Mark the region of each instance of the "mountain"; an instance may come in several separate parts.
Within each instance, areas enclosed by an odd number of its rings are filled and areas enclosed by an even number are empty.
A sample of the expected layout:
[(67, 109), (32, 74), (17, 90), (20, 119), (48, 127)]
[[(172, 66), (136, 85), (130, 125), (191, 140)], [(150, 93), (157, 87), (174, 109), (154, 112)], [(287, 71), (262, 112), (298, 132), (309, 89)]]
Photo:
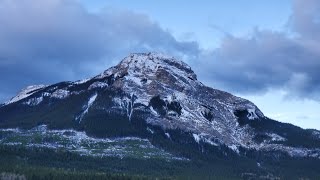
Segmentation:
[[(295, 162), (311, 164), (320, 162), (320, 132), (316, 130), (305, 130), (290, 124), (281, 123), (268, 118), (252, 102), (229, 93), (208, 87), (197, 80), (197, 76), (187, 64), (172, 57), (158, 53), (134, 53), (125, 58), (117, 65), (92, 78), (73, 82), (63, 82), (51, 85), (43, 85), (29, 86), (23, 90), (9, 101), (0, 106), (0, 142), (2, 146), (11, 148), (17, 146), (27, 151), (44, 148), (50, 150), (62, 149), (67, 152), (83, 155), (87, 157), (114, 157), (144, 159), (152, 159), (156, 158), (177, 163), (204, 162), (209, 163), (215, 161), (223, 162), (227, 160), (232, 163), (242, 161), (251, 168), (241, 168), (241, 176), (245, 178), (257, 178), (259, 173), (269, 173), (267, 178), (275, 178), (270, 172), (280, 177), (284, 174), (273, 169), (271, 164), (294, 160)], [(319, 178), (319, 174), (312, 171), (303, 170), (301, 178), (312, 174)]]

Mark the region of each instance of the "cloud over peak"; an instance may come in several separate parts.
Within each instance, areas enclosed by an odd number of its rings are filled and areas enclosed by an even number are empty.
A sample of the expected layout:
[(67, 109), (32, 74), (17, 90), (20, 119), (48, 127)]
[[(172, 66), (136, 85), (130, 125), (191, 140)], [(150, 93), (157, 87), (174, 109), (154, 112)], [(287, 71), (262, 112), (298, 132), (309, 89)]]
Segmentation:
[(0, 83), (4, 85), (0, 89), (0, 97), (4, 97), (13, 96), (17, 90), (27, 85), (37, 83), (50, 83), (63, 80), (72, 80), (94, 75), (111, 65), (113, 60), (121, 58), (131, 52), (148, 51), (160, 51), (174, 55), (193, 55), (198, 53), (199, 50), (197, 42), (184, 42), (178, 41), (167, 31), (163, 29), (156, 23), (151, 20), (145, 15), (139, 14), (129, 11), (121, 11), (106, 9), (99, 13), (90, 13), (80, 4), (74, 0), (4, 0), (0, 2), (0, 24), (2, 25), (0, 29)]
[(223, 38), (220, 47), (216, 49), (206, 50), (200, 49), (197, 41), (178, 41), (169, 31), (164, 29), (146, 15), (133, 12), (128, 10), (124, 11), (107, 8), (97, 13), (90, 13), (77, 0), (1, 0), (0, 5), (0, 74), (0, 102), (14, 95), (17, 90), (34, 83), (42, 83), (46, 84), (64, 80), (73, 80), (95, 75), (131, 52), (160, 51), (174, 56), (186, 58), (198, 74), (200, 79), (205, 81), (214, 87), (244, 94), (255, 93), (263, 93), (273, 89), (285, 90), (290, 97), (320, 100), (320, 2), (316, 0), (294, 0), (292, 8), (292, 14), (288, 19), (288, 31), (282, 32), (255, 28), (249, 37), (238, 37), (228, 34)]

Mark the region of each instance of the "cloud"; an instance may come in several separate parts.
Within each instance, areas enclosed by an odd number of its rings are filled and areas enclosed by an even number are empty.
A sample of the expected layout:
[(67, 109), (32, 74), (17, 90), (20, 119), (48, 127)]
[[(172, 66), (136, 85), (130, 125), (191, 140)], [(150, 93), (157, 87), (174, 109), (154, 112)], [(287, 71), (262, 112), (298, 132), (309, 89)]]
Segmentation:
[(293, 13), (289, 21), (295, 32), (299, 33), (301, 36), (301, 38), (307, 39), (311, 39), (311, 40), (316, 38), (318, 40), (320, 39), (319, 34), (320, 36), (320, 2), (316, 0), (295, 0), (293, 4)]
[(192, 65), (202, 81), (216, 88), (225, 90), (240, 94), (264, 93), (272, 89), (280, 89), (286, 91), (288, 97), (320, 100), (320, 78), (319, 74), (320, 64), (320, 2), (316, 0), (294, 0), (292, 10), (292, 14), (288, 21), (289, 32), (280, 32), (256, 28), (248, 37), (236, 37), (226, 32), (219, 48), (211, 50), (200, 49), (198, 43), (194, 41), (178, 41), (169, 31), (162, 28), (147, 16), (129, 11), (124, 11), (107, 8), (98, 13), (91, 13), (75, 0), (0, 0), (0, 102), (8, 99), (20, 89), (31, 84), (48, 84), (64, 80), (73, 80), (93, 76), (119, 61), (123, 57), (132, 52), (159, 51), (183, 58)]
[(320, 100), (320, 76), (319, 72), (320, 66), (320, 1), (314, 0), (296, 0), (293, 4), (293, 13), (288, 21), (289, 33), (279, 32), (268, 30), (261, 30), (257, 28), (247, 37), (236, 37), (229, 35), (224, 38), (220, 47), (211, 51), (203, 52), (201, 59), (195, 63), (202, 64), (197, 66), (200, 77), (212, 85), (234, 92), (243, 94), (258, 93), (264, 93), (271, 89), (282, 89), (286, 91), (290, 97)]
[(122, 11), (107, 9), (98, 14), (90, 13), (75, 0), (0, 0), (0, 84), (1, 82), (0, 90), (1, 94), (0, 98), (0, 102), (12, 96), (20, 89), (27, 85), (43, 83), (46, 84), (64, 80), (72, 80), (92, 76), (107, 68), (112, 65), (114, 60), (118, 60), (124, 56), (131, 52), (150, 51), (159, 51), (178, 56), (196, 56), (199, 52), (199, 48), (197, 42), (185, 42), (177, 41), (168, 31), (163, 29), (156, 23), (151, 20), (147, 16), (127, 11)]

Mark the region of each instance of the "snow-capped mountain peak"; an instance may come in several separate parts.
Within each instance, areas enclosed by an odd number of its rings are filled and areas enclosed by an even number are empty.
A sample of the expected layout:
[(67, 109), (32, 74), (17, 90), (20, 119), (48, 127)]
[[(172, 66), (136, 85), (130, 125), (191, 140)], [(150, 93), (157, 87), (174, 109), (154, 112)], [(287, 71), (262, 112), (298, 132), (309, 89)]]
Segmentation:
[(138, 84), (140, 84), (152, 80), (159, 80), (167, 78), (172, 79), (170, 76), (177, 76), (182, 77), (186, 80), (188, 78), (192, 80), (197, 80), (196, 74), (192, 71), (191, 67), (182, 61), (166, 55), (159, 53), (132, 53), (121, 61), (118, 65), (107, 70), (95, 78), (100, 79), (113, 74), (115, 78), (122, 77), (126, 76), (126, 78), (130, 79)]
[[(18, 104), (22, 106), (45, 106), (44, 110), (39, 108), (42, 116), (48, 118), (50, 113), (61, 113), (66, 120), (91, 132), (90, 126), (96, 124), (90, 122), (99, 119), (105, 120), (112, 117), (126, 119), (126, 123), (134, 123), (139, 119), (148, 125), (142, 130), (154, 134), (155, 130), (150, 127), (159, 127), (165, 132), (164, 136), (171, 140), (175, 138), (169, 131), (182, 131), (190, 135), (196, 143), (204, 143), (215, 146), (224, 145), (238, 154), (240, 147), (249, 149), (264, 150), (281, 150), (287, 152), (303, 151), (305, 156), (309, 156), (312, 150), (295, 148), (276, 143), (285, 143), (289, 138), (284, 134), (279, 133), (282, 126), (276, 127), (270, 126), (273, 122), (264, 116), (257, 106), (248, 100), (235, 96), (229, 93), (205, 86), (200, 82), (191, 67), (182, 61), (159, 53), (134, 53), (126, 57), (117, 65), (92, 78), (73, 82), (63, 82), (49, 86), (32, 86), (27, 88), (9, 102), (0, 108), (0, 113), (8, 113), (6, 106), (10, 104)], [(65, 104), (73, 110), (64, 111), (58, 107)], [(260, 127), (266, 123), (265, 129)], [(101, 131), (105, 133), (106, 126)], [(260, 128), (258, 132), (256, 127)]]

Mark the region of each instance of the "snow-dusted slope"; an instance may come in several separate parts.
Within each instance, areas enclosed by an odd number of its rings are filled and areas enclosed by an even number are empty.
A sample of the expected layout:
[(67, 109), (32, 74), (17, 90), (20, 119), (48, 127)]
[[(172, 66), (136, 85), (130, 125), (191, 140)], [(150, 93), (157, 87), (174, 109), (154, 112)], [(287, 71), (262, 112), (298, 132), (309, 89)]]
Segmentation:
[(95, 95), (92, 95), (89, 99), (87, 103), (83, 108), (84, 109), (82, 113), (78, 116), (77, 115), (76, 119), (80, 124), (81, 122), (81, 121), (84, 116), (85, 115), (87, 114), (89, 109), (92, 105), (96, 99), (97, 98), (97, 94), (93, 94)]
[[(252, 139), (252, 135), (244, 132), (248, 131), (247, 127), (240, 128), (237, 121), (237, 117), (233, 113), (238, 110), (248, 110), (251, 120), (265, 117), (263, 113), (252, 103), (244, 99), (232, 95), (228, 93), (213, 89), (205, 86), (197, 80), (197, 76), (188, 65), (183, 62), (172, 57), (157, 53), (139, 54), (132, 54), (121, 61), (120, 64), (107, 70), (94, 79), (100, 80), (113, 74), (115, 79), (122, 77), (118, 80), (116, 85), (121, 87), (124, 91), (136, 96), (135, 104), (140, 103), (148, 106), (151, 99), (156, 96), (160, 95), (161, 100), (168, 104), (172, 102), (178, 102), (181, 107), (181, 115), (167, 109), (167, 113), (163, 116), (153, 110), (152, 116), (147, 119), (148, 123), (161, 126), (164, 128), (172, 129), (179, 128), (197, 134), (201, 134), (203, 138), (212, 139), (217, 139), (228, 145), (245, 145), (248, 140)], [(130, 102), (130, 99), (123, 99), (118, 102), (120, 107), (124, 101)], [(211, 114), (210, 120), (205, 114)]]
[(21, 90), (16, 96), (9, 100), (10, 101), (5, 102), (5, 106), (6, 105), (19, 101), (28, 97), (39, 90), (46, 87), (46, 85), (33, 85), (29, 86)]
[[(75, 98), (84, 94), (88, 94), (85, 102), (79, 105), (81, 112), (70, 115), (77, 124), (83, 123), (83, 119), (91, 113), (98, 111), (108, 112), (112, 111), (121, 113), (119, 115), (125, 114), (130, 122), (137, 112), (144, 112), (143, 119), (150, 125), (161, 127), (164, 131), (169, 130), (180, 130), (190, 134), (196, 143), (205, 143), (214, 146), (224, 145), (234, 151), (238, 153), (240, 148), (252, 149), (268, 151), (274, 150), (287, 152), (289, 155), (319, 157), (320, 150), (316, 148), (311, 149), (294, 147), (284, 144), (289, 140), (278, 132), (269, 131), (259, 132), (248, 124), (251, 122), (263, 121), (267, 119), (259, 109), (252, 102), (222, 91), (205, 86), (198, 80), (196, 75), (186, 63), (169, 56), (158, 53), (135, 53), (126, 57), (117, 65), (92, 78), (74, 82), (66, 82), (46, 87), (47, 86), (30, 87), (11, 100), (10, 103), (16, 102), (31, 106), (39, 106), (45, 98), (63, 101), (71, 96)], [(108, 104), (108, 106), (97, 102), (102, 102), (109, 98), (112, 100), (112, 105)], [(169, 139), (173, 138), (167, 131), (164, 135)], [(155, 131), (147, 127), (146, 131), (152, 134)], [(256, 141), (257, 137), (262, 137), (263, 141)], [(47, 101), (51, 103), (56, 101)]]

